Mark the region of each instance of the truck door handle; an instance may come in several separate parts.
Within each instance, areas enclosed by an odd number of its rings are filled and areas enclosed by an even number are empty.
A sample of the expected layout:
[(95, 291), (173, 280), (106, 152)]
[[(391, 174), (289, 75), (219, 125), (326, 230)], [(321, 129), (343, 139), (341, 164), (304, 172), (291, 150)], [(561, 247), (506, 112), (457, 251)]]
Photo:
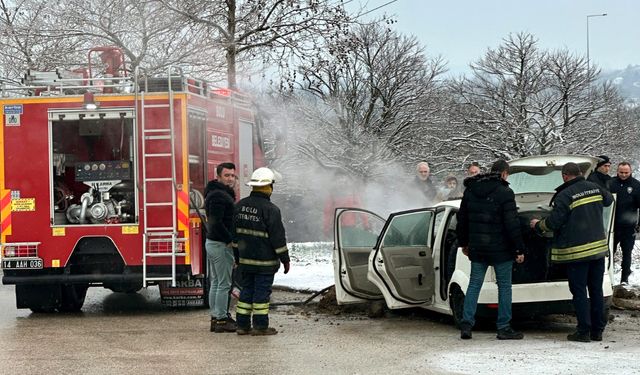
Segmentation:
[(418, 283), (420, 286), (424, 283), (422, 283), (423, 276), (420, 272), (420, 274), (418, 274)]
[(426, 252), (424, 251), (420, 251), (418, 255), (422, 257), (425, 257), (426, 256)]

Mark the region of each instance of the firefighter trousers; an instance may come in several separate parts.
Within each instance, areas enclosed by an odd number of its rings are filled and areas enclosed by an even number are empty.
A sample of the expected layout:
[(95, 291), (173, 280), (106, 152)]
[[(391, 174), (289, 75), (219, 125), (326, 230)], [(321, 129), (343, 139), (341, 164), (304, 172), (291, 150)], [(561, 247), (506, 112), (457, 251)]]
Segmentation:
[(252, 325), (254, 329), (265, 329), (269, 327), (269, 306), (270, 296), (272, 292), (272, 286), (274, 279), (274, 273), (268, 274), (248, 272), (241, 270), (241, 279), (240, 283), (242, 288), (239, 300), (236, 307), (236, 319), (238, 329), (249, 330)]

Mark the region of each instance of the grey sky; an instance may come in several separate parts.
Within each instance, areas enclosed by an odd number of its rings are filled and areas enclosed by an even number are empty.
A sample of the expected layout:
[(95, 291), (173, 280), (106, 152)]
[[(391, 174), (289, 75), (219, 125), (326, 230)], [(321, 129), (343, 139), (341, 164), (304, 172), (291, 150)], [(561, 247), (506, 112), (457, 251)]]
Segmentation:
[[(549, 49), (566, 48), (577, 54), (586, 55), (587, 33), (587, 15), (607, 13), (607, 17), (592, 17), (589, 22), (590, 62), (606, 70), (624, 68), (628, 65), (640, 65), (640, 0), (515, 0), (398, 0), (366, 16), (380, 16), (384, 13), (395, 14), (398, 22), (393, 26), (402, 33), (415, 35), (423, 44), (427, 53), (433, 55), (442, 55), (449, 63), (449, 68), (452, 73), (466, 72), (468, 64), (482, 56), (488, 47), (497, 47), (509, 33), (528, 32), (536, 36), (542, 48)], [(368, 0), (366, 7), (371, 10), (391, 0)]]

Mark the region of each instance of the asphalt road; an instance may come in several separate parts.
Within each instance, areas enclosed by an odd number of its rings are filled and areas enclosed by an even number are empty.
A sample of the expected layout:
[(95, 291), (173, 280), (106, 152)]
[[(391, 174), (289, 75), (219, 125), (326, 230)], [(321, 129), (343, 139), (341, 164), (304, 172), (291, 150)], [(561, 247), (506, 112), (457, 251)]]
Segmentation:
[[(0, 292), (0, 374), (316, 374), (507, 374), (640, 374), (636, 360), (640, 354), (640, 319), (631, 312), (616, 312), (617, 317), (609, 326), (602, 343), (570, 343), (564, 339), (573, 329), (573, 322), (567, 317), (520, 324), (526, 339), (516, 342), (497, 341), (491, 329), (474, 332), (474, 340), (463, 341), (449, 319), (436, 314), (415, 311), (402, 314), (387, 314), (385, 318), (369, 319), (364, 312), (335, 315), (321, 314), (310, 308), (283, 306), (271, 310), (272, 325), (281, 332), (269, 338), (210, 333), (207, 309), (176, 310), (162, 307), (156, 287), (134, 294), (118, 294), (99, 288), (91, 288), (82, 312), (75, 314), (37, 314), (15, 308), (13, 287), (1, 285)], [(304, 300), (305, 295), (279, 291), (274, 293), (273, 302)]]

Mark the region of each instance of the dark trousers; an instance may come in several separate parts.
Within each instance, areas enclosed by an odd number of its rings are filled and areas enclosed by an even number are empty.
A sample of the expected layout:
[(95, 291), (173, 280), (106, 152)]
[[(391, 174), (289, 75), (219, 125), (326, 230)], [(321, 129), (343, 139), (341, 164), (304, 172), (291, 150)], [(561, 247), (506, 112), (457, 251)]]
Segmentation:
[(616, 251), (619, 243), (622, 251), (621, 278), (621, 282), (628, 281), (628, 278), (631, 272), (631, 265), (632, 253), (635, 242), (635, 232), (634, 227), (616, 227), (614, 233), (614, 252)]
[(268, 317), (270, 296), (272, 292), (272, 286), (274, 279), (274, 274), (270, 274), (252, 273), (241, 270), (241, 278), (240, 282), (242, 288), (236, 310), (236, 318), (238, 329), (248, 329), (253, 325), (253, 329), (266, 329), (269, 325), (269, 315)]
[(606, 323), (606, 319), (604, 315), (604, 301), (602, 285), (605, 266), (604, 258), (595, 260), (567, 263), (567, 273), (570, 290), (573, 296), (573, 304), (576, 312), (577, 322), (577, 331), (582, 334), (596, 333), (600, 333), (604, 330)]

